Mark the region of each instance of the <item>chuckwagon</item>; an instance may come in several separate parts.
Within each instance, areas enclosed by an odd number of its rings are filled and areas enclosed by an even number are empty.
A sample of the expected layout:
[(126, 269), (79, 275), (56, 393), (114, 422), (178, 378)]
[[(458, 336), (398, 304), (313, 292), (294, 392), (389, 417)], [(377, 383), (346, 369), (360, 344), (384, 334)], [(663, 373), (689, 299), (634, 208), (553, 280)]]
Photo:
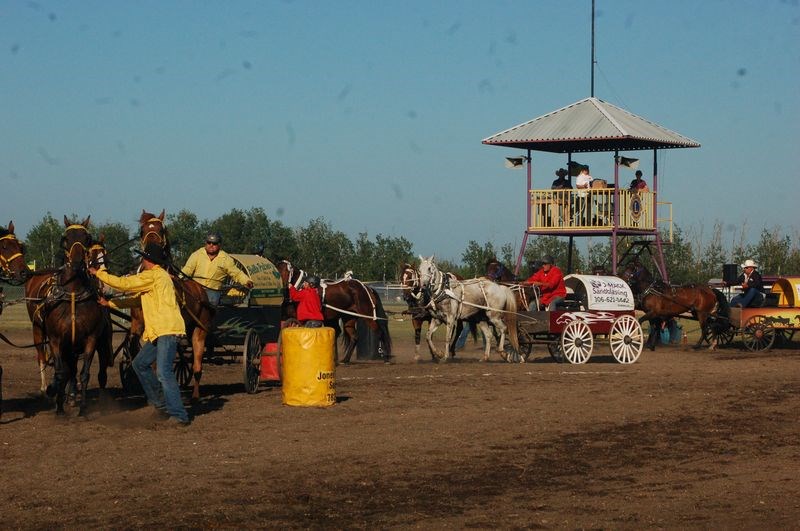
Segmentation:
[(727, 346), (739, 335), (745, 348), (750, 351), (761, 351), (769, 349), (778, 341), (786, 343), (792, 340), (794, 333), (800, 329), (800, 276), (778, 277), (773, 284), (762, 305), (758, 307), (730, 308), (726, 315), (721, 311), (713, 320), (710, 327), (711, 340), (718, 346)]
[[(205, 344), (204, 362), (221, 364), (240, 361), (245, 389), (249, 394), (257, 391), (261, 377), (262, 355), (265, 349), (278, 355), (277, 348), (268, 348), (276, 345), (279, 337), (283, 294), (280, 274), (272, 262), (258, 255), (231, 254), (238, 268), (248, 273), (254, 285), (250, 291), (237, 286), (230, 287), (223, 295), (215, 313)], [(190, 385), (193, 372), (193, 352), (191, 342), (185, 339), (180, 342), (174, 368), (179, 383), (183, 388)], [(123, 353), (119, 365), (121, 379), (126, 390), (135, 390), (138, 383), (131, 367), (132, 358), (129, 346), (124, 341), (119, 350)], [(277, 360), (271, 365), (279, 367)]]
[(627, 364), (634, 363), (639, 357), (643, 348), (644, 340), (642, 328), (635, 315), (633, 294), (626, 281), (614, 276), (585, 275), (573, 274), (565, 277), (568, 294), (565, 300), (555, 311), (518, 311), (518, 333), (521, 355), (526, 359), (531, 353), (534, 344), (545, 344), (555, 361), (579, 364), (587, 362), (593, 352), (595, 343), (606, 340), (609, 344), (612, 354), (619, 363)]

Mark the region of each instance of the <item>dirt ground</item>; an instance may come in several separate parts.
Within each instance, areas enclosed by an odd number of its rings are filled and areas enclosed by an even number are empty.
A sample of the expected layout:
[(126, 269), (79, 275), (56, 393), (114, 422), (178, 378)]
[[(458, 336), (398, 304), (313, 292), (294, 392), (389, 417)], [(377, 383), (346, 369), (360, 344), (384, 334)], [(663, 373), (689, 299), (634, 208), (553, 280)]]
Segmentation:
[[(409, 334), (396, 333), (394, 364), (360, 362), (336, 368), (337, 404), (329, 409), (282, 406), (280, 388), (265, 386), (255, 395), (244, 394), (239, 364), (207, 366), (200, 401), (191, 406), (192, 424), (187, 428), (167, 428), (138, 397), (122, 396), (117, 370), (112, 370), (108, 390), (100, 394), (93, 374), (89, 416), (57, 418), (52, 406), (38, 397), (38, 376), (31, 351), (0, 346), (0, 362), (4, 367), (4, 410), (0, 426), (0, 512), (4, 528), (311, 528), (315, 529), (444, 528), (795, 528), (800, 518), (798, 415), (800, 408), (800, 350), (780, 349), (754, 355), (735, 348), (715, 352), (672, 349), (646, 350), (634, 366), (616, 365), (606, 345), (596, 345), (594, 357), (584, 366), (554, 364), (543, 347), (536, 347), (530, 364), (478, 363), (481, 352), (471, 344), (450, 363), (415, 362)], [(27, 331), (6, 331), (0, 318), (0, 331), (21, 344), (30, 341)]]

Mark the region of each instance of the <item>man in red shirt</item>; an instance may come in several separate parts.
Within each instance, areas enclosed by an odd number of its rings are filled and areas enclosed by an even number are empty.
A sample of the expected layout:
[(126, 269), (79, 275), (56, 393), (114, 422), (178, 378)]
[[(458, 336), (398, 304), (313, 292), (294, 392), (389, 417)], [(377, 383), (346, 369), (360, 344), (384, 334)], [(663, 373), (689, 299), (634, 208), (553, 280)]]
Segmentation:
[(558, 303), (563, 301), (566, 295), (566, 288), (563, 274), (559, 268), (553, 264), (554, 261), (552, 256), (547, 255), (541, 260), (542, 264), (541, 269), (536, 272), (527, 279), (524, 283), (534, 286), (538, 286), (540, 290), (540, 301), (542, 309), (555, 310)]
[(306, 327), (315, 328), (322, 327), (324, 318), (322, 313), (321, 302), (317, 289), (319, 282), (318, 277), (312, 276), (306, 276), (302, 282), (301, 289), (297, 289), (294, 285), (290, 284), (289, 289), (289, 295), (291, 300), (297, 302), (297, 319)]

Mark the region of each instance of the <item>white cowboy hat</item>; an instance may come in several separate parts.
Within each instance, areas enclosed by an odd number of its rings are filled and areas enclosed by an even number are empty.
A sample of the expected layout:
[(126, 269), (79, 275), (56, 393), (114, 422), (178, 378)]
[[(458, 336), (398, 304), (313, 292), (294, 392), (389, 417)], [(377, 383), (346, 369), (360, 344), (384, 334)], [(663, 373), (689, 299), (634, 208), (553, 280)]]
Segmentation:
[(752, 267), (757, 269), (758, 265), (751, 259), (747, 259), (741, 266), (743, 268)]

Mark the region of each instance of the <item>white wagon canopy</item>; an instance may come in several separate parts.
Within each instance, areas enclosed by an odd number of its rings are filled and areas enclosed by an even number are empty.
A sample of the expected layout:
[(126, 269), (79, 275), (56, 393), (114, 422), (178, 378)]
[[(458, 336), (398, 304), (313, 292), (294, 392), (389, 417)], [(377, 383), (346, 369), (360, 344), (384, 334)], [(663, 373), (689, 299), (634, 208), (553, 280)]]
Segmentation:
[(619, 277), (611, 276), (585, 275), (573, 274), (565, 277), (565, 286), (574, 293), (574, 298), (579, 299), (586, 310), (616, 310), (633, 311), (635, 304), (634, 297), (628, 284)]

